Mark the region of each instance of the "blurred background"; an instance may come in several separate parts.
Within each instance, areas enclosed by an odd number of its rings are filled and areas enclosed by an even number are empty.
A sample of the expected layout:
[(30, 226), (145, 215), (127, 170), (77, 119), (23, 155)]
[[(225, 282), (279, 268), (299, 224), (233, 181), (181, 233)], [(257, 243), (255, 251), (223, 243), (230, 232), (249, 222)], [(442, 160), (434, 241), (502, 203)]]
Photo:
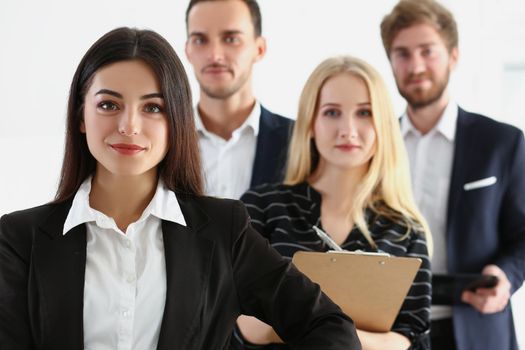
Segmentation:
[[(0, 173), (0, 214), (45, 203), (54, 197), (63, 153), (64, 126), (68, 89), (75, 69), (84, 53), (97, 38), (115, 27), (128, 26), (156, 30), (172, 44), (187, 68), (195, 98), (199, 98), (197, 85), (184, 54), (186, 0), (161, 1), (117, 0), (110, 1), (94, 0), (83, 2), (72, 0), (14, 0), (0, 2), (0, 159), (2, 166)], [(267, 56), (255, 66), (254, 86), (256, 95), (263, 104), (274, 112), (294, 118), (301, 89), (309, 74), (320, 61), (331, 55), (350, 54), (366, 60), (381, 72), (390, 90), (397, 115), (402, 114), (406, 105), (398, 94), (379, 35), (379, 25), (382, 18), (395, 4), (397, 0), (377, 0), (366, 2), (354, 0), (331, 0), (315, 1), (293, 0), (259, 0), (263, 17), (263, 33), (268, 43)], [(525, 109), (521, 103), (525, 100), (525, 27), (522, 23), (525, 16), (525, 2), (521, 0), (441, 0), (454, 14), (458, 23), (460, 38), (460, 62), (451, 79), (451, 95), (462, 107), (525, 129)], [(521, 288), (512, 298), (520, 345), (525, 348), (525, 288)]]

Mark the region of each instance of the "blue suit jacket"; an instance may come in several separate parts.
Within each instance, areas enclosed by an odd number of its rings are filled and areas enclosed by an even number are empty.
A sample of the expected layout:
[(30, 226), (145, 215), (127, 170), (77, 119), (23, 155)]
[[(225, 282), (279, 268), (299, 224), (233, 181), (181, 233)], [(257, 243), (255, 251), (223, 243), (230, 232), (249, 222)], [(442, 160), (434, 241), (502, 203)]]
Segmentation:
[(264, 183), (275, 183), (280, 182), (284, 179), (285, 167), (287, 156), (289, 140), (294, 121), (271, 112), (261, 106), (261, 113), (259, 125), (259, 133), (257, 137), (257, 143), (250, 188)]
[[(486, 264), (495, 264), (504, 270), (512, 285), (512, 292), (516, 291), (522, 284), (525, 278), (525, 143), (523, 134), (519, 129), (493, 120), (483, 116), (467, 112), (460, 108), (457, 123), (454, 158), (448, 203), (447, 238), (448, 268), (450, 272), (479, 273)], [(483, 315), (467, 304), (455, 305), (453, 311), (454, 328), (458, 350), (476, 350), (485, 349), (518, 350), (510, 302), (505, 310), (495, 314)], [(464, 189), (464, 184), (494, 176), (497, 182), (489, 186), (468, 190)]]

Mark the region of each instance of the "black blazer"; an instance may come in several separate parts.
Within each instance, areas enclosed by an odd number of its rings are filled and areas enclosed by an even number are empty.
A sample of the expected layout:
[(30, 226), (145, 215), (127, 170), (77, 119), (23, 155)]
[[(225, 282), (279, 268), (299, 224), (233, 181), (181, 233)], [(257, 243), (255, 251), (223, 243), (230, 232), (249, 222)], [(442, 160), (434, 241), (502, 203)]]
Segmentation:
[[(459, 109), (455, 142), (455, 150), (448, 203), (447, 238), (448, 270), (452, 273), (480, 273), (483, 267), (489, 264), (495, 264), (504, 270), (512, 285), (512, 292), (516, 291), (522, 284), (525, 278), (525, 143), (523, 133), (517, 128)], [(483, 315), (467, 304), (455, 305), (453, 309), (453, 321), (457, 346), (458, 350), (483, 349), (518, 350), (510, 302), (505, 310), (495, 314)], [(495, 176), (496, 184), (469, 190), (464, 189), (465, 184)]]
[[(188, 227), (165, 221), (162, 222), (167, 276), (167, 296), (158, 345), (158, 349), (225, 349), (237, 317), (241, 313), (255, 316), (271, 324), (286, 341), (301, 349), (361, 349), (352, 321), (312, 283), (269, 246), (266, 240), (252, 229), (245, 209), (239, 201), (177, 196)], [(83, 349), (83, 292), (86, 255), (86, 226), (79, 225), (66, 235), (62, 235), (63, 225), (71, 205), (70, 201), (60, 204), (50, 204), (6, 215), (0, 219), (0, 349), (29, 349), (70, 350)]]
[(261, 184), (282, 182), (284, 178), (289, 141), (294, 122), (295, 121), (270, 112), (261, 105), (261, 113), (259, 125), (259, 132), (257, 139), (256, 152), (253, 167), (250, 187), (254, 187)]

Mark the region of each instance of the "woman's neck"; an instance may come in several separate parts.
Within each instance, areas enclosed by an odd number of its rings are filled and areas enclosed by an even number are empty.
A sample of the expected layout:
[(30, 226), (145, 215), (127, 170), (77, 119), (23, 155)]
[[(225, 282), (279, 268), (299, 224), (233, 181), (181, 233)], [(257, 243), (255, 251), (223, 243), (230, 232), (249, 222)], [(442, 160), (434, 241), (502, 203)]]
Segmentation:
[(360, 184), (367, 171), (368, 166), (350, 169), (342, 169), (335, 167), (328, 167), (320, 165), (308, 180), (309, 184), (321, 194), (323, 202), (327, 201), (334, 204), (334, 208), (339, 208), (343, 211), (348, 212), (353, 204), (355, 195)]
[(90, 196), (89, 195), (90, 206), (95, 209), (114, 219), (118, 227), (124, 232), (130, 224), (138, 220), (156, 192), (157, 182), (157, 172), (155, 168), (148, 172), (137, 176), (120, 176), (111, 173), (99, 166), (92, 180)]
[(313, 188), (321, 194), (322, 201), (321, 206), (321, 219), (322, 225), (326, 232), (340, 245), (345, 242), (354, 225), (351, 214), (357, 191), (360, 184), (367, 170), (367, 167), (356, 168), (347, 170), (343, 170), (333, 167), (328, 168), (320, 166), (312, 175), (308, 181)]

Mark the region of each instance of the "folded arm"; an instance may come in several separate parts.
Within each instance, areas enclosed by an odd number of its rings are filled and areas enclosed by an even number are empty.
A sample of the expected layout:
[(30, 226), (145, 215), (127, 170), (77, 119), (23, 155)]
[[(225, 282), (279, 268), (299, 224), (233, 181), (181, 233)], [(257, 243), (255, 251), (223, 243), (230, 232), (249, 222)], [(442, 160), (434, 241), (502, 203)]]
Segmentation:
[(313, 283), (269, 245), (266, 239), (260, 236), (251, 226), (245, 209), (240, 204), (233, 216), (239, 218), (239, 230), (233, 230), (240, 234), (236, 237), (232, 253), (234, 274), (239, 297), (242, 313), (248, 315), (252, 315), (265, 322), (272, 325), (278, 335), (288, 344), (301, 349), (361, 349), (353, 322), (325, 295), (321, 292), (319, 286)]
[[(265, 323), (253, 317), (243, 315), (238, 318), (237, 323), (243, 337), (252, 344), (263, 345), (275, 343), (282, 343), (282, 341), (272, 327)], [(357, 329), (357, 334), (362, 345), (363, 350), (382, 350), (386, 349), (395, 350), (407, 350), (410, 346), (410, 342), (408, 338), (396, 332), (389, 332), (381, 333), (369, 332)]]

